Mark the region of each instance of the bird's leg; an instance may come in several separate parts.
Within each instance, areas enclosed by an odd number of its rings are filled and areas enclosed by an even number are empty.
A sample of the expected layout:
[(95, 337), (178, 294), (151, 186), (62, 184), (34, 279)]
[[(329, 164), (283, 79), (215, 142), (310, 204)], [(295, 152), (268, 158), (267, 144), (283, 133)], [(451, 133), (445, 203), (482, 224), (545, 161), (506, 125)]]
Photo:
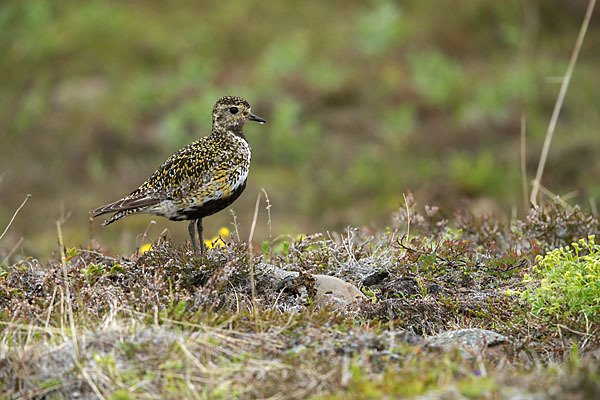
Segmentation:
[(203, 237), (203, 228), (202, 219), (200, 218), (196, 220), (196, 225), (198, 233), (199, 243), (201, 251), (201, 254), (204, 255), (204, 246), (205, 248)]
[(194, 220), (193, 220), (189, 222), (188, 229), (192, 244), (194, 250), (194, 254), (197, 254), (198, 252), (198, 248), (196, 243), (195, 236)]

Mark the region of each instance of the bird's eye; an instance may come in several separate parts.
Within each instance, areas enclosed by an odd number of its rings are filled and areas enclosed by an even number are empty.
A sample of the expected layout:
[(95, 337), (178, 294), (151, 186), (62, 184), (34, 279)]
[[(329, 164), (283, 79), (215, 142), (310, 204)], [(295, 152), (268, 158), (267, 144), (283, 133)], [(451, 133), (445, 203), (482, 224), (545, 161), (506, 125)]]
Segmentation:
[(235, 114), (239, 111), (237, 107), (232, 107), (230, 108), (229, 109), (229, 110), (231, 114)]

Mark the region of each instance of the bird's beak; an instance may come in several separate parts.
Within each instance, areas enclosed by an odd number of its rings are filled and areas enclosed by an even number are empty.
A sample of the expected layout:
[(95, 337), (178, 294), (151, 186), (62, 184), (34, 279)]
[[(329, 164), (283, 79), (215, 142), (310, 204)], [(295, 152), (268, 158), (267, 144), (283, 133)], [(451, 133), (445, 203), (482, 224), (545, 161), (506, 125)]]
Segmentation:
[(267, 121), (260, 117), (252, 113), (250, 113), (248, 120), (252, 121), (256, 121), (262, 124), (266, 123)]

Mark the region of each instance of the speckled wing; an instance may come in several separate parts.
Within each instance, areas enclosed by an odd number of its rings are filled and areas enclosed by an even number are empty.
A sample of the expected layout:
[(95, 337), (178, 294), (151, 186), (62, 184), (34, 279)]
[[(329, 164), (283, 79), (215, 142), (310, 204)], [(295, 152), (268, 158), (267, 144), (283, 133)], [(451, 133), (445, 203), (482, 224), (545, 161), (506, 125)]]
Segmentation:
[(168, 158), (151, 177), (138, 188), (123, 199), (93, 211), (98, 215), (110, 212), (117, 212), (102, 224), (107, 225), (123, 217), (137, 213), (147, 213), (177, 219), (186, 212), (199, 208), (208, 201), (227, 197), (247, 179), (249, 165), (249, 147), (243, 139), (235, 137), (231, 139), (231, 143), (215, 143), (214, 136), (208, 136), (190, 144)]

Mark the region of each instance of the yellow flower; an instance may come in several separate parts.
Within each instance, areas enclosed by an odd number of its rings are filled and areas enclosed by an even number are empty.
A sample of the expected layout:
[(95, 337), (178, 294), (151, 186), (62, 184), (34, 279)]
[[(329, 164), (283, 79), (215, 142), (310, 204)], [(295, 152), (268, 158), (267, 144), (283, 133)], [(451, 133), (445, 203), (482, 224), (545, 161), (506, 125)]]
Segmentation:
[(221, 247), (225, 246), (225, 244), (223, 240), (219, 237), (214, 237), (210, 239), (209, 239), (204, 242), (208, 249), (212, 249), (215, 247)]
[(148, 251), (152, 249), (152, 244), (148, 243), (144, 244), (140, 247), (139, 252), (140, 255), (143, 254)]
[(204, 242), (208, 249), (212, 249), (215, 247), (222, 247), (226, 245), (227, 244), (223, 241), (230, 235), (230, 232), (228, 228), (224, 227), (221, 227), (218, 232), (218, 236), (213, 237), (209, 239)]
[(219, 229), (218, 234), (221, 238), (227, 238), (230, 234), (230, 230), (228, 229), (229, 228), (223, 227)]

